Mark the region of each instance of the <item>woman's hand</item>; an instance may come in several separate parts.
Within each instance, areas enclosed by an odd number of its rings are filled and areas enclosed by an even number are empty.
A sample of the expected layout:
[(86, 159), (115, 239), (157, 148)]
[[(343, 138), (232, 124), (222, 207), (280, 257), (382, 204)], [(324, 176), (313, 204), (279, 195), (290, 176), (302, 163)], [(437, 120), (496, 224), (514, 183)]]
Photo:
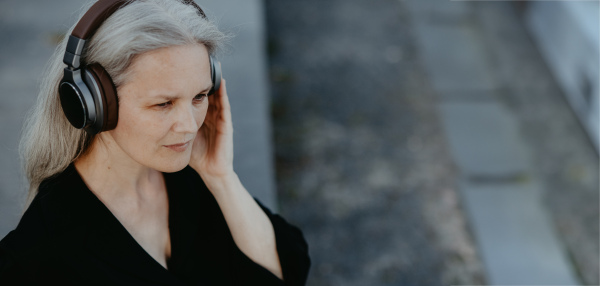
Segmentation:
[(214, 95), (208, 97), (209, 101), (209, 106), (204, 122), (197, 135), (192, 146), (192, 153), (189, 165), (200, 175), (208, 188), (215, 198), (223, 214), (237, 247), (248, 257), (271, 272), (279, 278), (283, 279), (282, 271), (277, 250), (273, 225), (265, 213), (244, 187), (233, 170), (233, 131), (230, 106), (226, 90), (225, 80), (222, 80), (220, 88)]
[(208, 96), (209, 104), (206, 116), (203, 124), (199, 130), (192, 146), (192, 153), (189, 165), (204, 178), (208, 177), (215, 178), (224, 178), (229, 175), (233, 174), (233, 130), (230, 106), (226, 89), (226, 81), (222, 79), (220, 88), (213, 95)]

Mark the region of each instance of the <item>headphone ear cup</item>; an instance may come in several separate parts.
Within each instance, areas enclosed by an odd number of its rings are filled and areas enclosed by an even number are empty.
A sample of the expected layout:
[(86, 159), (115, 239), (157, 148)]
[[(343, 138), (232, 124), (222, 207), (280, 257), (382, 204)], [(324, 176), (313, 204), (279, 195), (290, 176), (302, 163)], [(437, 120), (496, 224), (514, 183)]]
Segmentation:
[(118, 120), (118, 100), (116, 88), (111, 78), (104, 68), (97, 63), (86, 66), (86, 70), (90, 72), (98, 84), (101, 93), (99, 97), (102, 101), (103, 110), (99, 116), (103, 116), (103, 122), (101, 130), (98, 132), (111, 130), (116, 127)]
[(222, 78), (220, 63), (213, 58), (213, 56), (209, 56), (209, 58), (211, 69), (211, 78), (213, 86), (209, 92), (209, 95), (213, 94), (217, 91), (219, 90), (221, 82), (221, 76)]
[(91, 95), (86, 86), (81, 80), (81, 76), (78, 76), (78, 81), (73, 81), (73, 73), (68, 74), (66, 73), (59, 85), (59, 94), (61, 106), (65, 116), (74, 128), (80, 129), (83, 128), (95, 120), (95, 113), (93, 114), (94, 118), (90, 118), (90, 110), (94, 110), (95, 108), (91, 99)]

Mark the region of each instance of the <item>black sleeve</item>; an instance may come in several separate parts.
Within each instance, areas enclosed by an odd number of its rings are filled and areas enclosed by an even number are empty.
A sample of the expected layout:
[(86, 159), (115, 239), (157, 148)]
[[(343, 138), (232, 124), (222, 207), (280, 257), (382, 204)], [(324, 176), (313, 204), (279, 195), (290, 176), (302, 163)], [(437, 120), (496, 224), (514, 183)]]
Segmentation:
[(0, 285), (36, 285), (35, 281), (38, 277), (42, 252), (45, 247), (40, 247), (47, 238), (41, 219), (41, 209), (37, 200), (34, 200), (29, 207), (20, 220), (16, 229), (8, 233), (0, 242)]
[[(39, 239), (43, 240), (45, 235), (39, 222), (41, 215), (38, 201), (33, 201), (20, 220), (16, 229), (8, 233), (0, 242), (0, 285), (29, 285), (33, 284), (34, 275), (37, 268), (36, 259), (32, 259), (36, 252), (31, 250), (37, 247)], [(27, 262), (31, 263), (28, 266)]]
[(274, 214), (257, 200), (255, 199), (260, 206), (270, 219), (274, 229), (278, 254), (282, 270), (285, 285), (289, 285), (293, 286), (300, 285), (305, 285), (309, 271), (311, 263), (308, 249), (308, 245), (300, 229), (290, 224), (279, 215)]
[[(190, 175), (193, 180), (189, 185), (196, 186), (202, 186), (202, 193), (207, 196), (198, 200), (207, 204), (201, 208), (208, 212), (212, 212), (219, 213), (219, 218), (214, 218), (223, 226), (230, 249), (231, 249), (229, 267), (234, 270), (235, 275), (228, 277), (232, 285), (259, 285), (263, 286), (276, 285), (287, 285), (292, 286), (305, 285), (311, 263), (308, 250), (308, 246), (300, 229), (286, 222), (281, 216), (274, 214), (257, 199), (255, 200), (270, 220), (274, 230), (277, 250), (282, 271), (283, 281), (268, 270), (250, 259), (239, 249), (233, 240), (228, 227), (218, 204), (198, 174), (192, 169), (188, 167), (186, 171)], [(211, 211), (207, 210), (215, 209)]]
[(310, 259), (308, 253), (308, 246), (301, 231), (296, 227), (286, 222), (281, 216), (274, 214), (257, 200), (255, 199), (272, 223), (275, 235), (276, 245), (283, 276), (283, 281), (268, 270), (250, 259), (238, 247), (234, 247), (232, 266), (236, 271), (237, 277), (232, 277), (232, 285), (259, 285), (263, 286), (280, 285), (285, 285), (294, 286), (305, 285), (310, 267)]
[(49, 236), (44, 221), (44, 217), (40, 203), (38, 199), (34, 199), (29, 207), (20, 220), (16, 229), (8, 233), (0, 242), (0, 285), (39, 285), (48, 284), (73, 285), (72, 282), (62, 266), (62, 262), (58, 260), (55, 252), (56, 244)]
[(23, 280), (27, 277), (25, 270), (19, 264), (14, 256), (10, 251), (5, 245), (6, 238), (9, 238), (10, 232), (0, 243), (0, 285), (23, 285), (25, 281)]

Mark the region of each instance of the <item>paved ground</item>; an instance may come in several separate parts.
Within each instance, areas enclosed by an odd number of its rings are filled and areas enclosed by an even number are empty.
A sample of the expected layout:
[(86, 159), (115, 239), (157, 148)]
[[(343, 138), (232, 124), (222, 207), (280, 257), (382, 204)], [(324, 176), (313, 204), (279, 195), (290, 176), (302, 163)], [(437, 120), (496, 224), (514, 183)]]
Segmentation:
[(479, 2), (474, 8), (484, 44), (488, 47), (495, 75), (502, 84), (498, 98), (514, 115), (532, 162), (531, 177), (539, 182), (543, 190), (541, 203), (545, 206), (569, 261), (580, 284), (587, 285), (600, 285), (600, 251), (599, 178), (600, 174), (598, 154), (573, 112), (568, 106), (567, 100), (529, 37), (514, 11), (505, 3), (495, 3), (489, 6)]
[[(556, 279), (543, 284), (598, 284), (598, 158), (522, 25), (512, 3), (477, 3), (471, 2), (358, 0), (316, 1), (269, 0), (267, 6), (277, 180), (281, 209), (287, 218), (301, 226), (309, 242), (314, 264), (308, 285), (475, 285), (513, 279), (514, 284), (536, 284), (523, 279)], [(518, 261), (518, 255), (498, 260), (500, 246), (509, 245), (510, 253), (528, 246), (527, 237), (533, 230), (536, 249), (522, 253), (535, 266), (515, 275), (507, 265)], [(500, 230), (511, 242), (495, 244), (497, 237), (485, 236)], [(557, 265), (556, 273), (543, 272)]]
[(408, 12), (402, 2), (385, 0), (291, 1), (267, 1), (267, 8), (272, 81), (272, 104), (277, 164), (277, 180), (282, 212), (305, 230), (314, 263), (308, 285), (424, 285), (481, 284), (486, 281), (473, 241), (467, 230), (455, 184), (456, 173), (436, 109), (436, 99), (419, 60)]

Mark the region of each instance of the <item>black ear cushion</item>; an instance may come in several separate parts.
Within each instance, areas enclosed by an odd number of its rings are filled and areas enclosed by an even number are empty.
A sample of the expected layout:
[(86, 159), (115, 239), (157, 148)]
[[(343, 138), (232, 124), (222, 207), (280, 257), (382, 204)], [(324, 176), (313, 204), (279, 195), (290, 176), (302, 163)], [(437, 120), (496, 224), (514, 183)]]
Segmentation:
[(91, 73), (99, 84), (102, 94), (101, 98), (104, 106), (104, 111), (102, 115), (104, 119), (103, 127), (101, 131), (106, 131), (114, 129), (116, 127), (118, 120), (118, 101), (116, 88), (112, 80), (109, 75), (103, 67), (97, 63), (89, 65), (85, 68)]
[(221, 68), (218, 61), (211, 56), (209, 56), (209, 63), (211, 67), (211, 79), (213, 86), (207, 95), (211, 95), (215, 93), (215, 92), (219, 90), (221, 82)]

